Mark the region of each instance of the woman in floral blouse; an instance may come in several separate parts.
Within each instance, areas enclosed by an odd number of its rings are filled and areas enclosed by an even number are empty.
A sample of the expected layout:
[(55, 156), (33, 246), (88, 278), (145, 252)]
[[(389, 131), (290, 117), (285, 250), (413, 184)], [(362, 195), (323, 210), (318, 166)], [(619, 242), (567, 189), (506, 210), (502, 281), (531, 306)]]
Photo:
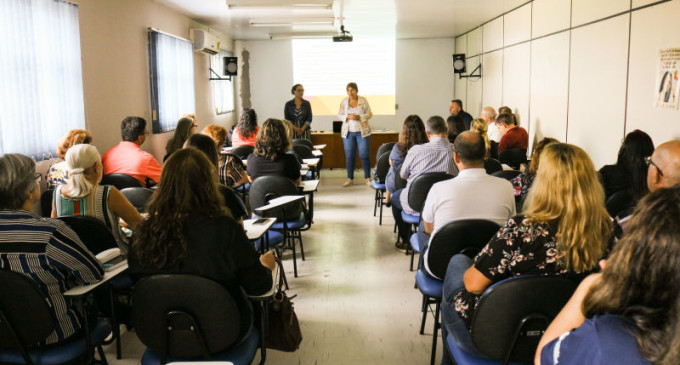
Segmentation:
[[(444, 340), (450, 331), (460, 347), (471, 353), (478, 353), (471, 341), (469, 330), (470, 323), (482, 293), (493, 284), (507, 278), (520, 275), (566, 275), (579, 279), (597, 268), (598, 260), (605, 256), (612, 231), (612, 224), (604, 205), (604, 193), (591, 160), (580, 147), (562, 143), (551, 143), (544, 148), (533, 186), (529, 193), (524, 211), (507, 222), (473, 260), (464, 255), (455, 255), (450, 261), (444, 283), (442, 306), (442, 333)], [(450, 364), (449, 356), (444, 356), (442, 364)]]

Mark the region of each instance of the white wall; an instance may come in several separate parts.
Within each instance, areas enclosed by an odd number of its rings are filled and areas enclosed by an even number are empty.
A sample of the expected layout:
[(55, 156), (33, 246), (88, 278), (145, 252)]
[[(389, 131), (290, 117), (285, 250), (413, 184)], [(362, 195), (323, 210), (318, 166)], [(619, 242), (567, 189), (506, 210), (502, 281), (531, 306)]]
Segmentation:
[[(453, 97), (452, 55), (455, 46), (453, 38), (439, 38), (435, 39), (396, 40), (395, 90), (397, 109), (395, 115), (375, 115), (371, 121), (373, 129), (385, 129), (400, 130), (404, 119), (411, 114), (419, 114), (424, 120), (432, 115), (447, 116), (450, 101)], [(236, 52), (239, 57), (243, 49), (247, 49), (250, 55), (249, 74), (252, 106), (258, 114), (258, 119), (262, 121), (270, 117), (283, 118), (283, 104), (291, 99), (290, 88), (295, 82), (293, 79), (292, 42), (288, 40), (267, 41), (237, 41), (235, 45)], [(314, 115), (312, 128), (316, 130), (332, 130), (332, 121), (337, 120), (337, 116), (326, 116)], [(339, 94), (344, 94), (344, 90), (339, 90)], [(240, 108), (240, 101), (237, 94), (238, 105)], [(348, 80), (352, 72), (348, 71)]]
[(656, 145), (674, 138), (680, 138), (680, 110), (660, 110), (653, 106), (656, 71), (659, 49), (680, 47), (680, 23), (676, 20), (680, 11), (680, 0), (660, 3), (648, 0), (633, 0), (631, 9), (631, 0), (535, 0), (530, 3), (456, 38), (457, 53), (468, 51), (468, 73), (482, 60), (482, 80), (472, 79), (454, 82), (456, 97), (467, 101), (469, 113), (473, 113), (483, 106), (509, 106), (519, 115), (521, 125), (528, 129), (532, 143), (548, 136), (581, 146), (589, 153), (596, 167), (615, 162), (620, 142), (625, 134), (635, 129), (641, 129), (651, 136)]
[[(113, 1), (79, 0), (79, 15), (86, 127), (93, 135), (94, 143), (102, 153), (120, 141), (120, 122), (127, 116), (140, 116), (151, 122), (147, 28), (152, 27), (183, 38), (189, 39), (189, 28), (207, 28), (176, 11), (150, 0), (117, 0)], [(209, 56), (202, 53), (194, 53), (194, 71), (196, 108), (195, 112), (200, 129), (209, 124), (231, 125), (233, 113), (217, 116), (214, 111), (211, 85), (208, 80)], [(165, 154), (165, 143), (172, 136), (172, 132), (158, 135), (151, 135), (142, 148), (152, 153), (160, 162)], [(227, 36), (216, 33), (222, 41), (221, 47), (231, 51), (234, 42)]]

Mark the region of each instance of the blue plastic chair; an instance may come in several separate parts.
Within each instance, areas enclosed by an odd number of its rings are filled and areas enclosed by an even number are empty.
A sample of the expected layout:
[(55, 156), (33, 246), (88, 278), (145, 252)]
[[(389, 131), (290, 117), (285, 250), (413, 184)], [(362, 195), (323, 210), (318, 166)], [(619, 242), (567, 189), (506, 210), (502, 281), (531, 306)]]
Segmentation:
[(374, 211), (373, 215), (375, 218), (379, 206), (379, 225), (382, 225), (383, 209), (385, 199), (386, 187), (385, 180), (390, 167), (389, 162), (389, 152), (385, 152), (378, 157), (376, 168), (374, 172), (374, 180), (371, 181), (371, 187), (375, 190), (374, 205)]
[[(425, 173), (415, 178), (409, 190), (408, 199), (409, 206), (416, 212), (421, 212), (424, 206), (429, 191), (435, 183), (447, 180), (453, 178), (452, 175), (442, 172), (432, 172), (430, 173)], [(410, 224), (409, 236), (411, 236), (417, 229), (420, 223), (420, 214), (414, 216), (403, 211), (401, 213), (402, 218), (405, 222)], [(410, 253), (410, 271), (413, 271), (413, 265), (416, 251), (408, 250)]]
[(253, 316), (252, 307), (243, 294), (237, 296), (215, 281), (195, 275), (187, 274), (162, 274), (145, 277), (137, 283), (133, 295), (133, 318), (137, 334), (141, 342), (148, 347), (142, 358), (142, 365), (161, 365), (175, 361), (229, 361), (236, 365), (251, 364), (259, 347), (262, 352), (262, 359), (266, 357), (264, 348), (261, 344), (261, 331), (253, 327)]
[[(52, 365), (72, 363), (86, 364), (97, 363), (106, 364), (106, 359), (101, 344), (111, 331), (111, 327), (108, 321), (102, 319), (97, 321), (91, 330), (86, 318), (83, 319), (84, 325), (84, 334), (61, 344), (44, 345), (44, 340), (53, 332), (56, 322), (52, 310), (41, 291), (31, 279), (23, 274), (5, 270), (0, 270), (0, 291), (5, 294), (0, 297), (0, 363), (7, 364), (19, 364)], [(93, 357), (95, 346), (98, 351), (101, 360), (96, 361)]]
[(544, 331), (570, 298), (577, 286), (577, 281), (557, 276), (516, 276), (496, 283), (488, 288), (481, 297), (471, 323), (471, 339), (478, 354), (471, 353), (460, 346), (453, 332), (449, 331), (446, 341), (446, 347), (453, 360), (460, 365), (487, 365), (510, 364), (515, 365), (532, 364), (538, 343)]

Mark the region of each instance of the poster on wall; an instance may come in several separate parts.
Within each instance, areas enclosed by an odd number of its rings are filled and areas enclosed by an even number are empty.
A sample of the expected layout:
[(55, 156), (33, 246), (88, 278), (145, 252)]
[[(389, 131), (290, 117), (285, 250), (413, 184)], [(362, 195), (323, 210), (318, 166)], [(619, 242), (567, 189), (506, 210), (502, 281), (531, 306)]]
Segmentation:
[(657, 79), (655, 85), (655, 107), (665, 109), (679, 109), (680, 103), (680, 48), (662, 49), (659, 54), (659, 65), (657, 73)]

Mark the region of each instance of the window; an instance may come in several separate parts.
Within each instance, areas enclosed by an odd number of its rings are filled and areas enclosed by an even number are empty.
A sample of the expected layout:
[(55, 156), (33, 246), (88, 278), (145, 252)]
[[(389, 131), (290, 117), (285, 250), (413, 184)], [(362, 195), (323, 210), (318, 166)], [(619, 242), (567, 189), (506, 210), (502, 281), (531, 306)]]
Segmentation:
[(70, 129), (85, 129), (85, 123), (78, 11), (78, 6), (56, 0), (1, 0), (0, 5), (0, 153), (20, 153), (34, 157), (39, 160), (51, 157), (56, 150), (59, 138)]
[[(230, 79), (223, 79), (221, 80), (211, 80), (213, 95), (213, 104), (217, 115), (234, 111), (234, 90), (233, 81)], [(224, 74), (224, 57), (232, 57), (234, 53), (221, 50), (218, 54), (211, 56), (210, 65), (211, 68), (217, 75), (211, 72), (211, 78), (218, 78), (229, 77)]]
[(168, 132), (174, 130), (180, 117), (185, 114), (195, 112), (194, 76), (193, 57), (193, 46), (189, 41), (151, 29), (149, 29), (149, 44), (151, 85), (152, 124), (154, 133)]

